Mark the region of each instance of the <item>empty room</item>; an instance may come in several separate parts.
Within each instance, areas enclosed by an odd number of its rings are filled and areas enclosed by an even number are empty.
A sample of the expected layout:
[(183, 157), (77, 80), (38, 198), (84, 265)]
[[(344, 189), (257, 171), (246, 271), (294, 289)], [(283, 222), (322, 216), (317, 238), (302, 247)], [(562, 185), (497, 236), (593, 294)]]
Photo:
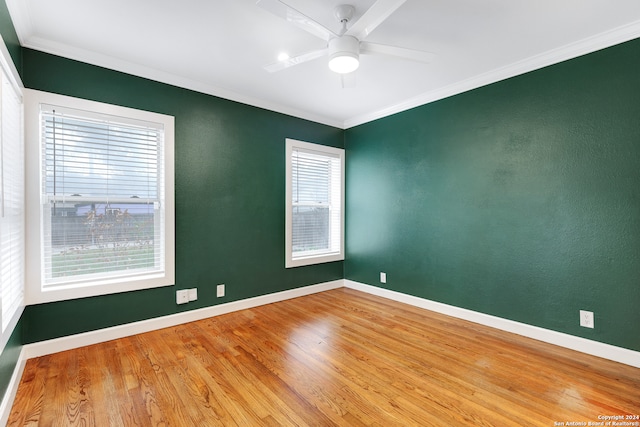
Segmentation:
[(283, 0), (87, 1), (4, 0), (0, 4), (0, 426), (640, 426), (640, 3), (635, 0), (569, 0), (565, 1)]

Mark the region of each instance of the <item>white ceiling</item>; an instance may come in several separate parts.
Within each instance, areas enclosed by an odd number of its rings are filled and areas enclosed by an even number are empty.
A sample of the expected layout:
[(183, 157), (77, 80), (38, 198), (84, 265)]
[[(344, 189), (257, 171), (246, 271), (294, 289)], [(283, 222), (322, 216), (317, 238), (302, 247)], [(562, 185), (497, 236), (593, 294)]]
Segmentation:
[[(325, 42), (258, 7), (255, 0), (6, 0), (22, 46), (133, 74), (342, 128), (347, 128), (409, 108), (628, 40), (640, 37), (640, 0), (408, 0), (367, 37), (367, 41), (433, 52), (437, 57), (429, 64), (379, 56), (362, 56), (354, 88), (343, 89), (338, 75), (328, 69), (325, 57), (275, 73), (268, 73), (262, 66), (275, 62), (280, 51), (295, 55), (325, 46)], [(282, 0), (287, 4), (337, 32), (340, 28), (333, 15), (334, 7), (345, 2), (356, 7), (357, 20), (376, 0)]]

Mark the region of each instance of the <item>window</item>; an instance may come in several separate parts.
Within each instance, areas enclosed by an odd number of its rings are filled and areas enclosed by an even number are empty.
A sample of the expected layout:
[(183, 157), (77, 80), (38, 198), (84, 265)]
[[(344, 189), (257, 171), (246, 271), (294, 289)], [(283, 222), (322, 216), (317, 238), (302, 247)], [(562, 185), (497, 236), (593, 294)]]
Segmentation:
[(28, 91), (29, 120), (36, 118), (38, 131), (34, 142), (32, 134), (29, 138), (31, 146), (40, 146), (37, 158), (39, 181), (29, 187), (38, 206), (39, 241), (29, 243), (38, 244), (40, 264), (38, 282), (41, 288), (33, 294), (37, 300), (53, 300), (169, 285), (174, 281), (173, 247), (173, 117), (33, 91)]
[(286, 268), (342, 260), (344, 259), (344, 150), (295, 140), (286, 139), (286, 237), (285, 264)]
[[(22, 93), (19, 80), (15, 77), (18, 73), (11, 69), (12, 63), (8, 53), (0, 55), (1, 70), (0, 75), (0, 312), (2, 336), (0, 346), (0, 353), (20, 316), (23, 305), (25, 244), (24, 203), (24, 158)], [(5, 45), (0, 38), (0, 44)]]

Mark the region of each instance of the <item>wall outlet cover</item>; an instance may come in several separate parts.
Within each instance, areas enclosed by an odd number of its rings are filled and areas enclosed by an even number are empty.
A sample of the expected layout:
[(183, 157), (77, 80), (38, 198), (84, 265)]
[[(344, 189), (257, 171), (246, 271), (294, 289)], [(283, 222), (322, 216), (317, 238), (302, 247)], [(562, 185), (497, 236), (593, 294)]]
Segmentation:
[(189, 301), (193, 301), (197, 300), (198, 296), (197, 295), (197, 288), (193, 288), (188, 290), (188, 297)]
[(384, 272), (380, 272), (380, 282), (382, 283), (386, 283), (387, 277), (386, 278), (386, 273)]
[(225, 295), (225, 286), (224, 284), (221, 284), (217, 285), (217, 296), (218, 298), (226, 296)]
[(179, 304), (184, 304), (189, 302), (189, 291), (187, 290), (180, 290), (176, 291), (176, 303)]
[(590, 311), (580, 310), (580, 326), (588, 328), (594, 328), (594, 313)]

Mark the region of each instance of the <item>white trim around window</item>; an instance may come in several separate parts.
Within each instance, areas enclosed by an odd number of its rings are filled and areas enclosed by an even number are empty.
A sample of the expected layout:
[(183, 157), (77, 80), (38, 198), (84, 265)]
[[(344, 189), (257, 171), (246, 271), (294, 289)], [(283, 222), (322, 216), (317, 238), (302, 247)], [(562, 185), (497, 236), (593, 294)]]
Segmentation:
[(16, 68), (3, 40), (0, 35), (0, 245), (0, 353), (2, 353), (24, 309), (25, 245), (25, 211), (24, 166), (23, 95), (24, 87)]
[[(26, 304), (33, 304), (117, 293), (173, 285), (175, 280), (174, 147), (174, 120), (171, 116), (33, 90), (25, 90), (26, 175), (27, 213), (27, 245)], [(146, 231), (137, 233), (129, 249), (135, 253), (121, 257), (131, 263), (113, 267), (113, 259), (95, 261), (97, 251), (109, 246), (120, 251), (122, 230), (140, 230), (143, 224)], [(80, 253), (91, 262), (103, 263), (94, 270), (88, 269), (82, 272), (58, 273), (71, 263), (71, 270), (84, 267), (75, 265), (70, 253)], [(152, 175), (150, 184), (145, 183), (138, 174)], [(78, 220), (59, 225), (72, 215)], [(67, 246), (61, 245), (61, 230)], [(62, 181), (60, 175), (68, 176), (68, 181)], [(159, 143), (147, 143), (154, 137)], [(149, 160), (154, 162), (152, 166), (144, 166)], [(52, 156), (51, 147), (58, 152)], [(107, 233), (111, 240), (104, 242)], [(68, 159), (61, 159), (62, 152)]]
[(290, 139), (286, 139), (286, 181), (285, 232), (285, 267), (289, 268), (322, 263), (344, 260), (344, 196), (345, 156), (343, 149)]

